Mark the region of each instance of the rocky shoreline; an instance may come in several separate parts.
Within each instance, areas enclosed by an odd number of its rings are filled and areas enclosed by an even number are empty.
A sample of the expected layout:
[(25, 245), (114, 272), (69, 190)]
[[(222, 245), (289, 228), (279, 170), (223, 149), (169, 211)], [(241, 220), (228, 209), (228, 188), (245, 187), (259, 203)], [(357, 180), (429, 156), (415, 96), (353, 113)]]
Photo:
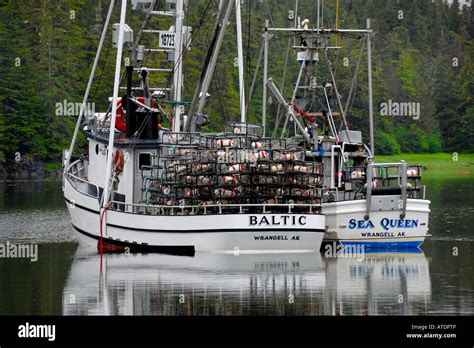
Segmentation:
[(23, 160), (18, 163), (9, 161), (4, 163), (0, 163), (0, 181), (23, 180), (32, 180), (55, 179), (60, 179), (62, 174), (62, 168), (56, 169), (45, 169), (44, 166), (45, 163), (39, 160)]

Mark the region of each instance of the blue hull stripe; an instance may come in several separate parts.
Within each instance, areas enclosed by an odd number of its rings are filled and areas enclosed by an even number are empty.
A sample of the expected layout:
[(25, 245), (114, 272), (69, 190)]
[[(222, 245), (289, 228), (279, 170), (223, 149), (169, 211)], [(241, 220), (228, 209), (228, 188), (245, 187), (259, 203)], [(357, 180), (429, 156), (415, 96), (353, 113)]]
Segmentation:
[(378, 249), (381, 248), (385, 249), (392, 248), (396, 249), (405, 248), (419, 248), (419, 246), (424, 242), (422, 241), (416, 241), (394, 242), (370, 242), (360, 241), (362, 242), (354, 241), (340, 241), (341, 244), (345, 246), (358, 245), (363, 245), (368, 248)]

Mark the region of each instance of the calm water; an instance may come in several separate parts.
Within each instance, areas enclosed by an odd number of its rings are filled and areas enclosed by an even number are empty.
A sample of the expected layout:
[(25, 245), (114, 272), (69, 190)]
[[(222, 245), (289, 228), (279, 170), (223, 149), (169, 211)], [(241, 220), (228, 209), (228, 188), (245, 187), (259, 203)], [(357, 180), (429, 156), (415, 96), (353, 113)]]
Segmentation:
[(424, 180), (429, 187), (428, 196), (432, 200), (431, 231), (433, 237), (424, 243), (421, 253), (377, 253), (365, 254), (364, 259), (348, 258), (326, 258), (321, 254), (267, 255), (225, 255), (202, 253), (192, 257), (185, 257), (154, 254), (109, 254), (101, 258), (92, 250), (80, 246), (70, 225), (59, 182), (26, 182), (0, 183), (0, 245), (8, 243), (38, 245), (37, 261), (15, 258), (0, 258), (0, 315), (36, 314), (92, 315), (96, 314), (129, 315), (368, 315), (474, 314), (474, 227), (473, 177), (459, 178), (435, 177)]

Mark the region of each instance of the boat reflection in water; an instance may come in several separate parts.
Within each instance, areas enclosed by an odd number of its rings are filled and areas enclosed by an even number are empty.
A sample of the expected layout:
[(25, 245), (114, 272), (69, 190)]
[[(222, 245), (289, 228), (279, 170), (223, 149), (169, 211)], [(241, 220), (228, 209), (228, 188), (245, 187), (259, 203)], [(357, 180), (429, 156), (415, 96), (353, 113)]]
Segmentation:
[(326, 272), (327, 296), (329, 308), (326, 308), (325, 314), (340, 315), (417, 315), (426, 314), (428, 305), (431, 299), (431, 285), (428, 261), (421, 249), (414, 249), (408, 252), (391, 252), (367, 253), (361, 258), (346, 258), (342, 257), (334, 258), (326, 258)]
[(394, 253), (366, 254), (363, 261), (353, 258), (324, 258), (318, 253), (278, 254), (226, 254), (198, 253), (193, 257), (158, 254), (106, 254), (101, 257), (97, 253), (78, 248), (63, 294), (63, 315), (350, 315), (383, 314), (424, 314), (431, 292), (428, 263), (423, 253)]

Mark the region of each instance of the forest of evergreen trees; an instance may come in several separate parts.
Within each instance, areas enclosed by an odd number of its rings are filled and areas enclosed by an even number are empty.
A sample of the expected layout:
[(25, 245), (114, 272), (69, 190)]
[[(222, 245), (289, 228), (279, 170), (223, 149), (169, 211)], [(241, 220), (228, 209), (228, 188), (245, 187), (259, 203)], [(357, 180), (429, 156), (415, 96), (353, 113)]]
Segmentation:
[[(364, 28), (368, 17), (375, 32), (373, 53), (374, 103), (376, 134), (376, 152), (380, 154), (444, 152), (474, 152), (473, 128), (474, 112), (474, 13), (472, 8), (459, 9), (457, 0), (450, 7), (442, 0), (339, 0), (341, 27)], [(47, 163), (58, 163), (71, 138), (77, 115), (57, 114), (58, 103), (81, 103), (108, 6), (109, 0), (0, 0), (0, 162), (13, 161), (18, 153), (24, 158), (37, 159)], [(219, 129), (225, 121), (238, 118), (238, 72), (234, 62), (236, 55), (235, 24), (231, 21), (210, 92), (212, 97), (207, 109), (212, 121), (211, 129)], [(258, 53), (265, 19), (270, 19), (273, 26), (288, 26), (287, 13), (294, 5), (294, 0), (244, 0), (242, 6), (247, 90), (250, 84)], [(191, 100), (211, 33), (218, 0), (214, 0), (210, 11), (205, 10), (209, 0), (189, 0), (186, 23), (196, 31), (191, 49), (185, 55), (185, 98)], [(108, 37), (99, 66), (99, 71), (91, 92), (91, 99), (97, 111), (105, 110), (112, 92), (115, 52)], [(368, 133), (366, 67), (365, 62), (361, 67), (357, 94), (349, 119), (351, 127)], [(349, 59), (349, 67), (338, 66), (338, 79), (341, 95), (347, 97), (360, 42), (346, 41), (341, 54)], [(390, 101), (421, 103), (421, 114), (418, 120), (407, 117), (380, 116), (380, 104)], [(274, 38), (271, 44), (271, 62), (269, 74), (280, 84), (286, 49), (286, 38)], [(261, 100), (261, 76), (250, 106), (250, 121), (260, 122)], [(312, 20), (316, 17), (315, 1), (299, 0), (299, 14)], [(335, 0), (325, 0), (324, 27), (334, 26)], [(296, 78), (297, 66), (288, 69), (284, 91), (287, 98)], [(130, 10), (127, 23), (137, 31), (143, 18)], [(155, 18), (152, 23), (163, 29), (172, 25), (171, 19)], [(149, 57), (148, 66), (166, 66), (162, 56)], [(152, 76), (152, 81), (166, 85), (169, 75)], [(157, 37), (145, 38), (145, 46), (156, 46)], [(118, 22), (118, 5), (112, 22)], [(275, 113), (276, 105), (271, 104), (270, 115)], [(291, 51), (290, 60), (295, 60)]]

